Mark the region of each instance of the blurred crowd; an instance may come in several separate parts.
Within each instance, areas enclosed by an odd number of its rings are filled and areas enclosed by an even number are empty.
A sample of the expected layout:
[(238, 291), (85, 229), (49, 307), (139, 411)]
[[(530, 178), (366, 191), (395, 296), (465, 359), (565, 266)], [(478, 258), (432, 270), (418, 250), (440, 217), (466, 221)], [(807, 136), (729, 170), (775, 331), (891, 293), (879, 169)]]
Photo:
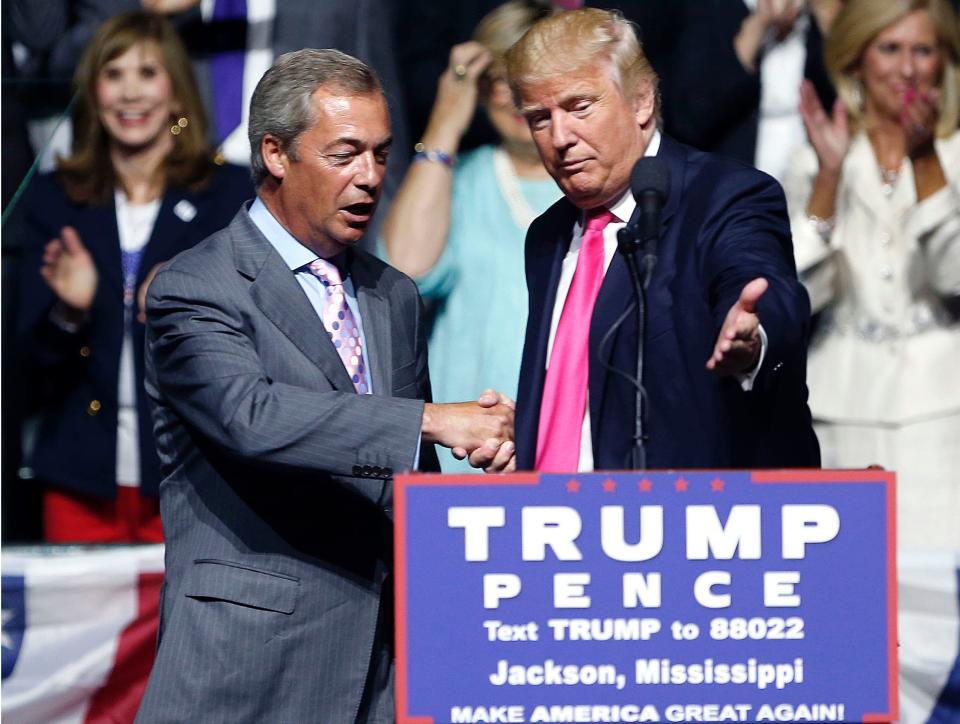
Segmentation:
[[(336, 47), (369, 63), (380, 75), (391, 108), (394, 142), (377, 222), (363, 243), (416, 281), (432, 315), (428, 349), (435, 401), (471, 400), (478, 389), (495, 388), (515, 397), (527, 315), (523, 243), (528, 224), (562, 196), (543, 166), (506, 80), (507, 50), (538, 20), (582, 3), (522, 0), (312, 2), (308, 0), (9, 0), (3, 4), (3, 539), (60, 542), (160, 542), (157, 460), (143, 386), (143, 297), (156, 266), (225, 225), (252, 194), (246, 112), (253, 87), (278, 54), (303, 47)], [(960, 548), (960, 377), (953, 371), (960, 354), (960, 26), (952, 0), (614, 0), (585, 4), (618, 9), (636, 25), (661, 86), (661, 130), (682, 142), (754, 165), (782, 182), (788, 203), (796, 263), (816, 313), (808, 366), (810, 404), (826, 468), (879, 466), (898, 471), (899, 539), (904, 548)], [(468, 469), (447, 453), (440, 458), (445, 472)]]

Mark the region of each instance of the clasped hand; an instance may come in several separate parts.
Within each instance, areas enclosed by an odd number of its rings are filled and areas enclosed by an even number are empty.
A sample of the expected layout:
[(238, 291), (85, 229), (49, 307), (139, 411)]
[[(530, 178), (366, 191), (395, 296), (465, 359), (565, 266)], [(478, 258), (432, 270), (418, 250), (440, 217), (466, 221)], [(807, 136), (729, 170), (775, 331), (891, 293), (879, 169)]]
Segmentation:
[(493, 390), (485, 390), (476, 402), (436, 404), (428, 403), (425, 407), (423, 421), (423, 441), (436, 443), (451, 448), (453, 455), (459, 459), (467, 458), (473, 467), (481, 468), (488, 472), (509, 472), (515, 470), (514, 419), (515, 404), (512, 399)]

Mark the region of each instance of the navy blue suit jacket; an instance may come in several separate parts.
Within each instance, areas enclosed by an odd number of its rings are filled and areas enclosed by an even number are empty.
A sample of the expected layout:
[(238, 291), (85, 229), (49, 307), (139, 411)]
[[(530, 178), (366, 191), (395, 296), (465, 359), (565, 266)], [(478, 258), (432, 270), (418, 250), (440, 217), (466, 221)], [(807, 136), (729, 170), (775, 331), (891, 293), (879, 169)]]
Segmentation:
[[(684, 146), (664, 135), (658, 156), (667, 161), (671, 174), (670, 194), (663, 211), (658, 258), (649, 287), (643, 379), (648, 396), (646, 460), (649, 468), (732, 468), (819, 466), (819, 450), (806, 401), (805, 372), (809, 317), (809, 297), (797, 279), (785, 201), (781, 187), (772, 178), (748, 166)], [(532, 469), (534, 465), (549, 332), (561, 267), (580, 210), (563, 198), (530, 225), (526, 245), (526, 272), (529, 295), (529, 315), (520, 376), (516, 423), (518, 469)], [(636, 413), (633, 385), (602, 368), (599, 341), (634, 299), (626, 261), (618, 252), (609, 266), (595, 305), (590, 331), (589, 398), (595, 470), (628, 468)], [(745, 393), (733, 377), (719, 378), (705, 368), (724, 318), (747, 282), (764, 276), (771, 284), (757, 307), (768, 341), (767, 353), (752, 390)], [(636, 371), (637, 342), (635, 313), (630, 315), (604, 351), (603, 361), (632, 374)]]
[[(123, 286), (119, 237), (114, 200), (101, 204), (72, 203), (54, 174), (37, 177), (26, 196), (24, 254), (21, 267), (19, 319), (20, 351), (26, 356), (26, 369), (38, 374), (45, 387), (44, 414), (30, 463), (36, 478), (60, 487), (105, 499), (116, 497), (116, 461), (119, 363), (123, 337)], [(165, 193), (139, 269), (137, 289), (153, 265), (169, 259), (227, 225), (243, 201), (254, 195), (248, 169), (228, 165), (216, 168), (207, 186), (198, 191), (170, 187)], [(52, 323), (50, 313), (57, 299), (39, 273), (44, 245), (67, 225), (74, 226), (92, 256), (100, 276), (89, 322), (72, 334)], [(158, 495), (160, 474), (150, 415), (143, 388), (144, 370), (144, 324), (133, 321), (133, 345), (137, 385), (141, 491), (148, 495)], [(197, 213), (191, 218), (173, 211), (182, 200)]]

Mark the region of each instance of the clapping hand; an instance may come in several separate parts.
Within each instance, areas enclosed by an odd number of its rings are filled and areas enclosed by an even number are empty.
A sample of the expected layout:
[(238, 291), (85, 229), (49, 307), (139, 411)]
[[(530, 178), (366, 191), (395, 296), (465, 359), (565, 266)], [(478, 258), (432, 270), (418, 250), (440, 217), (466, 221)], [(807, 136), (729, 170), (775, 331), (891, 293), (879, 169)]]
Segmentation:
[(907, 155), (912, 158), (929, 149), (935, 136), (935, 131), (938, 120), (937, 101), (940, 95), (936, 89), (925, 91), (910, 86), (905, 89), (903, 96), (903, 107), (901, 111), (900, 118), (906, 141)]
[(758, 0), (754, 11), (744, 19), (734, 39), (734, 50), (742, 66), (750, 73), (756, 72), (760, 54), (770, 32), (778, 39), (782, 39), (790, 33), (804, 5), (800, 0)]
[(799, 110), (809, 139), (817, 155), (821, 169), (838, 174), (849, 149), (850, 139), (845, 105), (839, 98), (835, 101), (831, 117), (827, 115), (817, 95), (813, 85), (809, 80), (804, 80), (801, 86)]
[(60, 236), (49, 241), (45, 246), (41, 264), (40, 274), (62, 303), (72, 312), (86, 314), (92, 307), (98, 285), (98, 272), (91, 256), (74, 227), (67, 226), (62, 228)]
[(145, 276), (143, 281), (137, 291), (137, 303), (138, 311), (137, 318), (140, 323), (146, 323), (146, 297), (149, 286), (153, 280), (161, 264), (157, 262), (149, 271)]
[(804, 7), (804, 3), (798, 0), (758, 0), (755, 12), (761, 19), (765, 27), (773, 30), (778, 38), (783, 38), (791, 31), (800, 13)]

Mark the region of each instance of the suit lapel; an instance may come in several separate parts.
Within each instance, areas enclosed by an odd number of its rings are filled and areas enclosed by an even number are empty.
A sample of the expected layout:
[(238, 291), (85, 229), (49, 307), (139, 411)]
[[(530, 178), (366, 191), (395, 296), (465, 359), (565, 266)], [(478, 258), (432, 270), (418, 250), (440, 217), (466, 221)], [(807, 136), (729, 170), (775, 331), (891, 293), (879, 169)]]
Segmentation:
[(252, 299), (267, 318), (322, 371), (334, 389), (345, 392), (355, 392), (355, 388), (313, 307), (291, 271), (270, 243), (250, 220), (247, 210), (243, 207), (229, 227), (233, 237), (236, 269), (252, 281), (250, 292)]
[(88, 206), (87, 216), (83, 225), (78, 230), (84, 243), (88, 246), (91, 253), (98, 262), (97, 267), (101, 282), (114, 288), (118, 297), (123, 293), (123, 274), (117, 215), (114, 196), (111, 194), (109, 202), (105, 204)]
[(370, 369), (372, 388), (375, 393), (388, 396), (392, 394), (392, 357), (390, 319), (390, 310), (387, 300), (377, 292), (376, 275), (360, 254), (351, 254), (350, 273), (359, 306), (366, 346), (365, 354), (367, 363)]
[(518, 408), (517, 435), (518, 465), (523, 469), (534, 469), (539, 415), (545, 379), (549, 334), (563, 260), (569, 248), (574, 225), (580, 212), (574, 205), (562, 199), (556, 207), (557, 211), (551, 224), (540, 239), (529, 237), (527, 252), (527, 276), (530, 304), (522, 364)]
[(661, 133), (661, 145), (657, 156), (666, 161), (670, 170), (670, 189), (669, 194), (661, 214), (661, 225), (660, 232), (661, 240), (666, 238), (667, 226), (678, 208), (683, 193), (684, 177), (686, 162), (686, 148), (668, 135)]
[[(611, 365), (614, 350), (623, 330), (623, 325), (636, 325), (634, 314), (628, 317), (601, 351), (600, 344), (615, 322), (634, 301), (634, 297), (628, 264), (619, 250), (614, 255), (605, 275), (594, 306), (589, 335), (588, 394), (591, 420), (600, 421), (609, 373), (604, 364)], [(600, 426), (595, 422), (591, 427), (594, 438), (594, 448), (596, 451), (596, 436), (599, 431)], [(636, 368), (624, 371), (634, 373)]]
[(178, 189), (168, 189), (163, 198), (150, 238), (144, 251), (144, 255), (138, 271), (138, 287), (152, 267), (158, 263), (169, 259), (182, 250), (181, 239), (187, 231), (189, 222), (182, 219), (174, 213), (174, 208), (182, 202), (190, 205), (196, 213), (196, 206), (187, 198), (187, 194), (183, 191)]

